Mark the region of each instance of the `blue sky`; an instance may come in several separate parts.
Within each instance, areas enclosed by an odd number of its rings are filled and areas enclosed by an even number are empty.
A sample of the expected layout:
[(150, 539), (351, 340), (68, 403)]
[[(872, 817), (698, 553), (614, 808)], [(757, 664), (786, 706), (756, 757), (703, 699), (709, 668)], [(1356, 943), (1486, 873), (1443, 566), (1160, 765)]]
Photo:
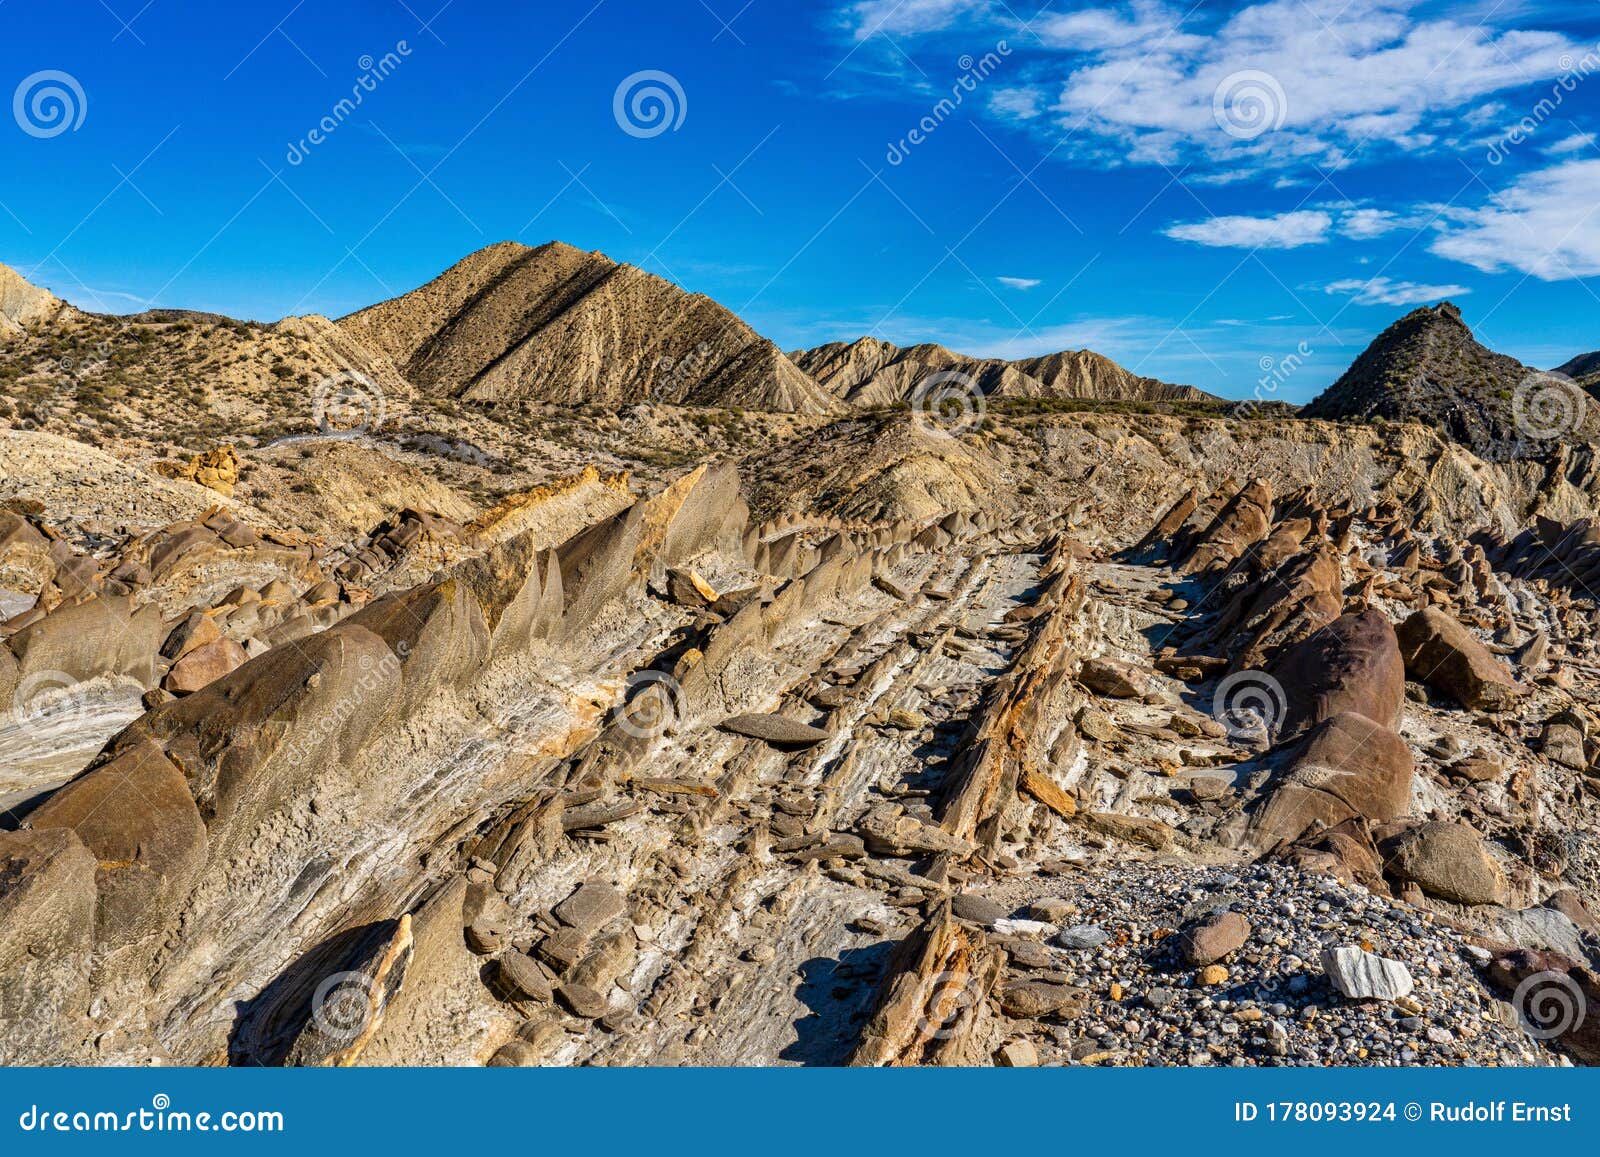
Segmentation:
[(723, 302), (786, 348), (863, 335), (1013, 357), (1087, 346), (1144, 373), (1241, 398), (1258, 392), (1302, 402), (1334, 379), (1372, 336), (1405, 310), (1449, 296), (1491, 345), (1544, 368), (1600, 346), (1600, 3), (1340, 1), (1100, 5), (989, 0), (660, 0), (558, 0), (525, 6), (438, 0), (197, 4), (166, 0), (0, 0), (0, 96), (13, 93), (12, 118), (0, 117), (0, 259), (83, 307), (126, 312), (154, 303), (263, 319), (314, 311), (336, 316), (418, 285), (469, 251), (496, 240), (561, 240), (642, 266)]

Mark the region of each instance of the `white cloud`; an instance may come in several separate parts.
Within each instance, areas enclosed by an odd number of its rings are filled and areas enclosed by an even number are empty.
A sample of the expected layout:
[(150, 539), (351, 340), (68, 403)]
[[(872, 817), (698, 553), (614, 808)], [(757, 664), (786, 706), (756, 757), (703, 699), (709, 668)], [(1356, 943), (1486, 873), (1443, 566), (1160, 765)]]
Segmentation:
[(1013, 359), (1041, 356), (1060, 351), (1088, 349), (1120, 361), (1150, 348), (1172, 333), (1170, 323), (1142, 317), (1087, 318), (1019, 333), (1002, 325), (987, 331), (975, 330), (964, 335), (951, 347), (974, 356)]
[(1480, 207), (1472, 209), (1448, 209), (1441, 211), (1442, 230), (1431, 246), (1431, 252), (1491, 273), (1514, 270), (1548, 281), (1600, 276), (1600, 160), (1575, 160), (1524, 175)]
[(1409, 220), (1389, 210), (1365, 208), (1357, 208), (1344, 215), (1340, 223), (1341, 232), (1354, 239), (1367, 239), (1377, 237), (1406, 226)]
[(1043, 111), (1044, 95), (1040, 90), (1025, 88), (1009, 88), (996, 91), (989, 99), (989, 108), (995, 114), (1003, 118), (1025, 121), (1037, 118)]
[(1035, 288), (1042, 284), (1041, 280), (1037, 279), (1001, 276), (996, 278), (999, 283), (1013, 289), (1026, 291)]
[(1325, 293), (1349, 296), (1359, 305), (1402, 306), (1436, 301), (1469, 293), (1471, 289), (1458, 285), (1429, 285), (1406, 281), (1396, 281), (1380, 276), (1368, 280), (1346, 279), (1333, 282), (1324, 287)]
[(1557, 156), (1593, 149), (1596, 145), (1596, 137), (1594, 133), (1583, 132), (1570, 135), (1554, 143), (1544, 150), (1548, 155)]
[(1103, 8), (1056, 14), (1035, 22), (1032, 27), (1041, 39), (1057, 48), (1099, 51), (1155, 46), (1170, 49), (1181, 48), (1198, 49), (1203, 43), (1204, 37), (1179, 32), (1180, 13), (1159, 3), (1135, 2), (1125, 10)]
[(1329, 241), (1341, 236), (1355, 240), (1370, 240), (1398, 230), (1424, 228), (1431, 219), (1430, 215), (1358, 206), (1348, 202), (1338, 202), (1276, 215), (1222, 217), (1203, 222), (1173, 224), (1163, 231), (1167, 236), (1209, 246), (1251, 248), (1292, 248)]
[[(1419, 205), (1401, 211), (1336, 204), (1265, 216), (1225, 216), (1197, 222), (1174, 223), (1162, 231), (1167, 237), (1212, 247), (1287, 249), (1330, 242), (1342, 237), (1364, 241), (1401, 229), (1431, 231), (1430, 252), (1493, 274), (1512, 269), (1550, 282), (1600, 276), (1600, 159), (1569, 160), (1540, 171), (1526, 173), (1476, 207)], [(1446, 296), (1454, 287), (1409, 286), (1422, 296)]]
[(1068, 131), (1067, 150), (1108, 163), (1206, 163), (1196, 175), (1204, 180), (1277, 170), (1308, 162), (1333, 171), (1401, 149), (1415, 154), (1456, 145), (1466, 130), (1490, 116), (1496, 97), (1556, 81), (1562, 57), (1583, 47), (1558, 32), (1497, 28), (1493, 11), (1480, 18), (1416, 0), (1261, 0), (1231, 13), (1178, 0), (1136, 0), (1037, 16), (1024, 31), (1008, 5), (972, 0), (859, 0), (845, 10), (858, 40), (870, 39), (875, 21), (892, 34), (932, 36), (975, 28), (1009, 39), (1035, 84), (1048, 85), (1048, 118), (1036, 117), (1033, 102), (991, 102), (996, 114), (1025, 117), (1055, 138)]
[(880, 32), (893, 35), (926, 33), (944, 31), (970, 17), (981, 17), (994, 11), (990, 0), (857, 0), (845, 8), (845, 20), (857, 42), (863, 41)]
[(1162, 231), (1170, 237), (1211, 247), (1286, 249), (1321, 243), (1326, 240), (1333, 225), (1333, 217), (1319, 210), (1300, 210), (1269, 217), (1223, 216), (1199, 222), (1174, 224)]

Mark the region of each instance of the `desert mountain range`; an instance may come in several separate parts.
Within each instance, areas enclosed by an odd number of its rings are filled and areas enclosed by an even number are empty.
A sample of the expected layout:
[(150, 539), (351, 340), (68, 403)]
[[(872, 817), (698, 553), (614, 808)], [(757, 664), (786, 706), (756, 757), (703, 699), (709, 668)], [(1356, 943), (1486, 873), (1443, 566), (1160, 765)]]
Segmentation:
[[(785, 354), (716, 303), (596, 253), (504, 243), (471, 255), (420, 289), (348, 316), (258, 323), (169, 308), (121, 317), (84, 311), (0, 269), (0, 1063), (158, 1065), (1547, 1065), (1600, 1063), (1600, 1007), (1600, 497), (1590, 353), (1545, 376), (1481, 346), (1448, 302), (1401, 317), (1310, 407), (1242, 405), (1138, 376), (1087, 350), (1009, 362), (863, 339)], [(919, 406), (924, 382), (951, 373), (976, 383), (981, 413)]]
[[(927, 374), (954, 369), (972, 376), (984, 394), (997, 397), (1146, 401), (1209, 400), (1203, 391), (1138, 377), (1091, 351), (1067, 352), (1013, 362), (967, 357), (930, 344), (903, 349), (869, 338), (786, 355), (719, 304), (632, 266), (554, 241), (534, 248), (505, 241), (470, 254), (424, 286), (332, 322), (352, 345), (342, 353), (353, 369), (366, 373), (382, 358), (417, 391), (478, 402), (530, 401), (614, 406), (645, 402), (822, 414), (906, 401)], [(9, 328), (51, 319), (64, 305), (0, 266), (0, 322)], [(290, 318), (270, 328), (312, 344), (330, 337), (325, 318)], [(156, 311), (177, 319), (184, 311)], [(322, 361), (308, 350), (305, 360)]]

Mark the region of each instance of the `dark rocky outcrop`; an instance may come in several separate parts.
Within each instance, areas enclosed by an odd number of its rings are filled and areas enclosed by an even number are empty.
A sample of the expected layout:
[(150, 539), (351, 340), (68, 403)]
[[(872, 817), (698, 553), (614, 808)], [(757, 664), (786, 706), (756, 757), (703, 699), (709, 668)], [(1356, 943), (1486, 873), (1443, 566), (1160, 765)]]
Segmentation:
[[(1538, 427), (1549, 426), (1563, 439), (1592, 440), (1600, 428), (1600, 408), (1576, 388), (1554, 401), (1572, 408), (1570, 421), (1563, 415), (1550, 421), (1518, 422), (1516, 392), (1535, 371), (1512, 358), (1492, 352), (1477, 342), (1454, 304), (1445, 302), (1412, 311), (1380, 334), (1337, 381), (1300, 412), (1303, 418), (1416, 421), (1435, 428), (1491, 462), (1538, 457), (1549, 451), (1549, 438), (1538, 435)], [(1536, 405), (1536, 399), (1523, 398), (1523, 406)]]

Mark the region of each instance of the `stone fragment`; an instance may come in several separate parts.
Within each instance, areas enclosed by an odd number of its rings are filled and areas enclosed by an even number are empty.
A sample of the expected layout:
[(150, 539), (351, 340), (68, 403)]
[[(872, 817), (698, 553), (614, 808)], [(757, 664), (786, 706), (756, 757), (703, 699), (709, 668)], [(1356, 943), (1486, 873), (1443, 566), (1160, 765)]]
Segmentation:
[(500, 1046), (485, 1064), (489, 1067), (535, 1067), (539, 1062), (539, 1053), (534, 1046), (521, 1039), (513, 1039)]
[(591, 934), (625, 912), (626, 900), (622, 893), (610, 883), (598, 880), (591, 880), (583, 883), (568, 897), (555, 906), (553, 913), (561, 922), (586, 934)]
[(1112, 698), (1141, 698), (1151, 680), (1144, 671), (1129, 664), (1101, 657), (1086, 659), (1080, 669), (1078, 678), (1083, 685), (1098, 694)]
[(243, 665), (250, 658), (244, 648), (231, 638), (220, 638), (214, 641), (191, 650), (173, 666), (163, 681), (163, 688), (176, 694), (188, 694), (198, 690)]
[(952, 910), (958, 918), (985, 925), (990, 925), (1009, 916), (1009, 909), (979, 894), (970, 892), (957, 893), (952, 902)]
[(1089, 994), (1082, 989), (1071, 985), (1043, 980), (1020, 980), (1008, 983), (1000, 991), (1001, 1008), (1010, 1016), (1024, 1018), (1037, 1018), (1051, 1016), (1079, 1016), (1085, 1010)]
[(519, 1000), (547, 1001), (551, 999), (552, 991), (550, 982), (538, 965), (529, 957), (519, 952), (509, 952), (499, 958), (496, 969), (496, 976), (500, 992), (506, 999)]
[(176, 661), (192, 651), (222, 638), (222, 632), (212, 616), (196, 611), (182, 621), (169, 632), (161, 648), (162, 656), (172, 661)]
[(579, 960), (587, 947), (588, 939), (584, 933), (573, 927), (564, 927), (543, 938), (535, 947), (536, 956), (558, 973), (564, 972)]
[(825, 741), (831, 737), (829, 732), (778, 714), (744, 714), (729, 718), (722, 723), (722, 728), (733, 733), (761, 740), (780, 747), (809, 747)]
[(1581, 720), (1571, 712), (1563, 712), (1550, 719), (1545, 725), (1540, 743), (1540, 749), (1547, 759), (1573, 770), (1582, 771), (1587, 769), (1589, 763), (1586, 751), (1585, 736)]
[(465, 928), (465, 939), (470, 950), (479, 955), (491, 955), (497, 952), (505, 945), (508, 932), (506, 924), (495, 916), (481, 915)]
[(1063, 929), (1053, 940), (1056, 945), (1063, 948), (1075, 950), (1086, 950), (1098, 947), (1109, 939), (1108, 933), (1098, 925), (1082, 924)]
[(965, 855), (972, 851), (972, 844), (947, 832), (936, 824), (927, 823), (911, 815), (896, 811), (891, 805), (877, 808), (867, 814), (857, 826), (865, 847), (874, 854), (897, 857), (946, 852)]
[(1415, 984), (1404, 963), (1375, 955), (1356, 945), (1343, 945), (1323, 950), (1321, 961), (1324, 971), (1335, 988), (1348, 999), (1395, 1001), (1410, 995)]
[(586, 1019), (597, 1019), (606, 1015), (610, 1008), (610, 1002), (605, 992), (580, 982), (572, 982), (564, 981), (556, 991), (562, 1002), (573, 1014)]
[(995, 1058), (997, 1065), (1004, 1067), (1037, 1067), (1039, 1060), (1037, 1051), (1032, 1042), (1024, 1039), (1008, 1042), (999, 1049)]
[(1061, 925), (1077, 913), (1078, 909), (1076, 905), (1066, 899), (1055, 897), (1047, 897), (1035, 901), (1027, 907), (1027, 914), (1030, 918), (1052, 924)]
[(1117, 736), (1117, 727), (1113, 720), (1104, 712), (1086, 705), (1079, 713), (1077, 720), (1078, 729), (1086, 737), (1103, 743)]
[(672, 568), (667, 571), (667, 592), (672, 601), (686, 607), (697, 608), (709, 607), (718, 600), (719, 594), (704, 578), (691, 568)]
[(843, 833), (830, 836), (825, 842), (808, 847), (798, 852), (795, 858), (801, 862), (815, 860), (819, 861), (833, 859), (860, 859), (866, 855), (866, 848), (861, 838), (852, 834)]
[(1236, 912), (1228, 911), (1213, 914), (1189, 926), (1182, 932), (1180, 947), (1186, 963), (1196, 967), (1208, 965), (1220, 960), (1242, 947), (1248, 941), (1253, 928), (1244, 916)]
[(1497, 757), (1484, 753), (1478, 753), (1460, 759), (1449, 765), (1447, 770), (1450, 777), (1475, 783), (1497, 781), (1503, 778), (1506, 769), (1504, 763)]
[(1408, 676), (1430, 685), (1470, 709), (1495, 712), (1506, 709), (1527, 693), (1527, 687), (1517, 683), (1506, 666), (1457, 620), (1436, 606), (1415, 612), (1396, 631)]

